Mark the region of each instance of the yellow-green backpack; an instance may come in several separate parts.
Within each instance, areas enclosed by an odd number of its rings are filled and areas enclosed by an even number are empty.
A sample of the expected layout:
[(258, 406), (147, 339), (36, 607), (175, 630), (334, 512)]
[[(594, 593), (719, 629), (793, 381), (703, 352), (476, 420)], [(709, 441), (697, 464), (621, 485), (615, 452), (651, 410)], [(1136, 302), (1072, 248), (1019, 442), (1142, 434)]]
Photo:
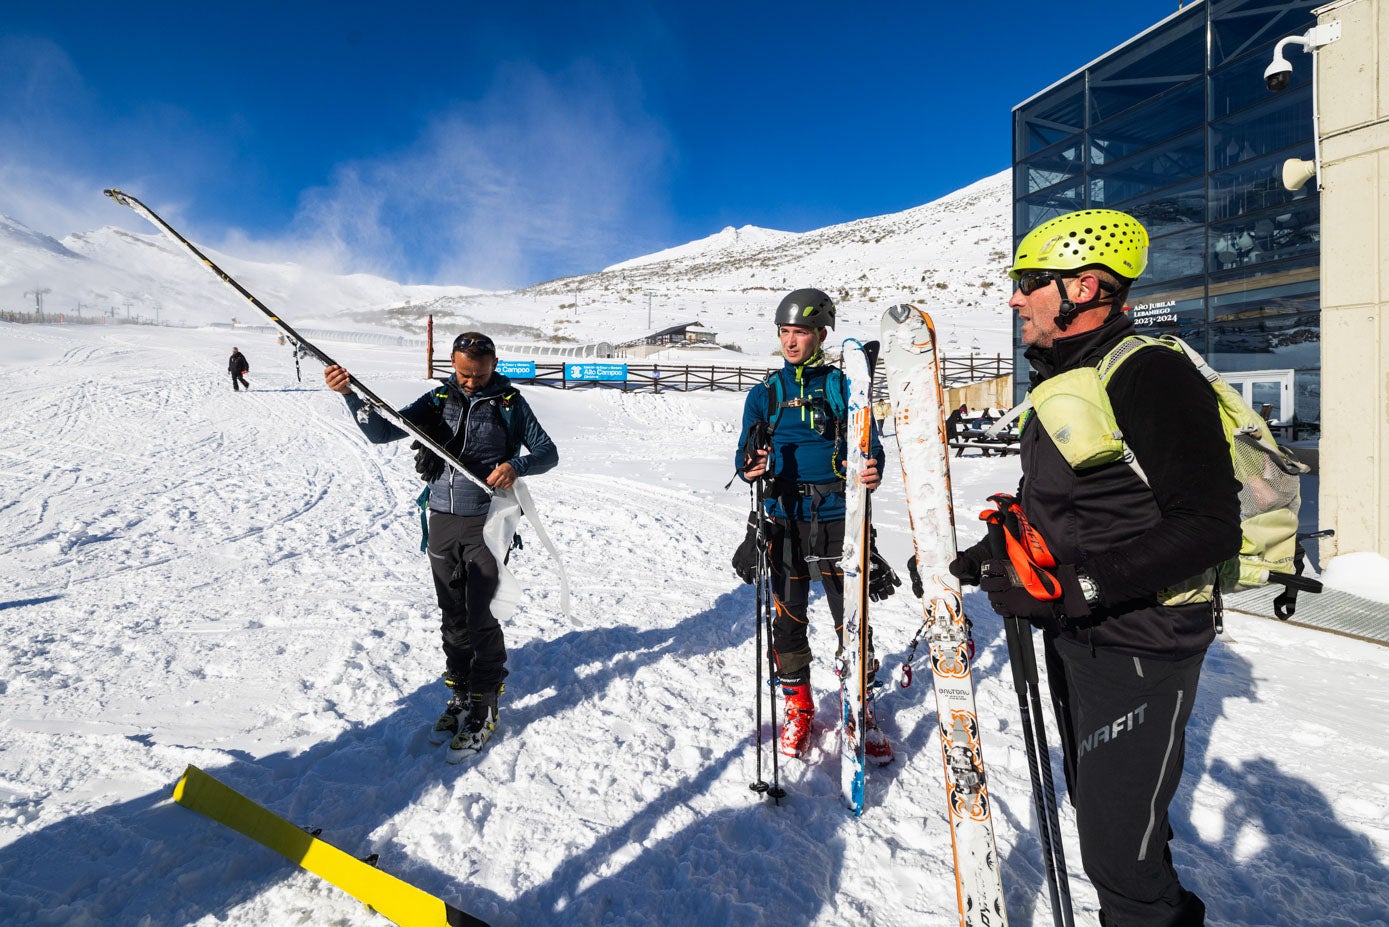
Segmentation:
[[(1301, 577), (1303, 557), (1297, 538), (1300, 501), (1300, 476), (1311, 469), (1277, 443), (1266, 420), (1195, 351), (1181, 339), (1170, 334), (1158, 337), (1131, 335), (1109, 352), (1096, 368), (1101, 385), (1106, 385), (1117, 369), (1137, 351), (1153, 344), (1184, 353), (1214, 389), (1235, 473), (1242, 487), (1239, 494), (1242, 537), (1240, 553), (1218, 567), (1220, 590), (1227, 592), (1255, 588), (1277, 581), (1286, 587), (1275, 601), (1275, 612), (1284, 620), (1292, 615), (1298, 590), (1321, 592), (1321, 583)], [(1147, 478), (1125, 444), (1124, 457), (1146, 484)]]

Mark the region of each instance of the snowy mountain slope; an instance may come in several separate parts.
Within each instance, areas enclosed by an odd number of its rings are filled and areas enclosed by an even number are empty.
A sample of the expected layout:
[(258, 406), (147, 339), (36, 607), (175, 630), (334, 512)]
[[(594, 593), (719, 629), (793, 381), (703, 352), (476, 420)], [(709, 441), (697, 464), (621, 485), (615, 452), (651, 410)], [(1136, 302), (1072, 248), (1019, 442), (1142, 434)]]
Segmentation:
[[(112, 227), (69, 235), (61, 243), (0, 215), (0, 309), (33, 310), (35, 303), (25, 292), (46, 287), (44, 309), (47, 314), (79, 315), (94, 316), (105, 314), (183, 324), (228, 323), (234, 318), (244, 322), (260, 316), (248, 303), (156, 230), (144, 235)], [(272, 264), (244, 261), (203, 246), (202, 250), (268, 305), (311, 321), (332, 319), (336, 327), (351, 323), (350, 313), (368, 309), (374, 312), (449, 295), (472, 295), (481, 291), (466, 287), (408, 286), (365, 274), (337, 275), (290, 263)]]
[[(242, 260), (195, 243), (274, 311), (302, 326), (384, 328), (421, 334), (428, 314), (447, 332), (481, 327), (506, 341), (624, 342), (676, 324), (699, 321), (726, 343), (764, 358), (777, 348), (769, 320), (781, 296), (797, 287), (816, 285), (838, 301), (841, 336), (873, 337), (883, 307), (907, 299), (933, 305), (949, 354), (1009, 352), (1011, 333), (1005, 273), (1009, 249), (1009, 175), (1006, 171), (915, 209), (798, 234), (745, 226), (623, 262), (596, 273), (543, 283), (512, 292), (486, 293), (463, 286), (407, 286), (367, 275), (337, 276), (290, 263), (270, 264)], [(112, 228), (71, 235), (59, 243), (6, 219), (0, 226), (0, 308), (33, 309), (28, 291), (47, 286), (45, 309), (52, 313), (116, 314), (194, 324), (257, 319), (253, 308), (155, 231), (138, 234)], [(158, 213), (160, 204), (152, 191), (147, 201)]]
[(8, 217), (0, 215), (0, 293), (14, 294), (3, 298), (5, 308), (35, 307), (29, 291), (40, 289), (45, 285), (42, 281), (54, 270), (67, 271), (82, 258), (50, 237), (38, 233)]
[[(752, 596), (727, 565), (747, 508), (744, 492), (724, 489), (743, 395), (526, 391), (562, 452), (559, 469), (529, 482), (575, 579), (573, 623), (558, 615), (558, 586), (528, 530), (513, 563), (528, 593), (507, 629), (511, 671), (498, 738), (476, 763), (450, 768), (425, 735), (444, 698), (435, 610), (419, 542), (412, 460), (404, 445), (367, 446), (338, 398), (306, 374), (296, 383), (288, 352), (268, 336), (239, 332), (256, 391), (233, 395), (224, 374), (225, 332), (0, 324), (0, 388), (7, 394), (0, 468), (0, 924), (377, 924), (384, 921), (326, 884), (168, 800), (171, 786), (190, 762), (353, 853), (381, 852), (383, 868), (498, 925), (573, 924), (891, 925), (955, 920), (932, 697), (925, 680), (886, 695), (881, 713), (900, 760), (870, 774), (867, 812), (857, 822), (840, 807), (833, 732), (822, 728), (810, 762), (781, 761), (788, 800), (776, 808), (746, 789), (754, 773)], [(1386, 924), (1382, 887), (1389, 882), (1389, 753), (1379, 732), (1389, 704), (1389, 649), (1234, 614), (1201, 683), (1186, 764), (1188, 784), (1174, 814), (1178, 863), (1221, 925)], [(979, 646), (979, 705), (1012, 924), (1049, 924), (1019, 722), (997, 618), (971, 593)], [(422, 393), (416, 353), (351, 344), (340, 359), (396, 404)], [(968, 513), (1019, 475), (1014, 459), (954, 460), (957, 512)], [(920, 615), (902, 592), (872, 612), (885, 669), (895, 671)], [(834, 719), (829, 616), (818, 595), (811, 604), (819, 724)], [(889, 477), (875, 504), (882, 548), (899, 567), (909, 545), (899, 483)], [(1078, 865), (1073, 816), (1062, 806), (1078, 925), (1095, 925), (1094, 897)]]
[(797, 237), (795, 233), (766, 229), (748, 225), (739, 228), (727, 227), (719, 232), (705, 238), (618, 263), (604, 269), (604, 273), (626, 270), (658, 264), (666, 265), (679, 261), (702, 260), (730, 260), (739, 254), (750, 254), (782, 244)]
[[(948, 353), (1008, 353), (1011, 335), (1006, 272), (1011, 251), (1010, 173), (1002, 172), (928, 204), (898, 213), (865, 219), (799, 234), (753, 228), (727, 229), (709, 238), (609, 267), (601, 272), (538, 284), (515, 293), (438, 300), (432, 308), (440, 318), (455, 310), (488, 320), (548, 306), (538, 327), (580, 341), (625, 341), (671, 325), (697, 320), (748, 352), (767, 353), (777, 347), (769, 321), (780, 298), (795, 287), (816, 286), (834, 296), (839, 308), (839, 335), (876, 338), (877, 321), (884, 307), (905, 300), (933, 305)], [(654, 312), (648, 324), (648, 304)]]

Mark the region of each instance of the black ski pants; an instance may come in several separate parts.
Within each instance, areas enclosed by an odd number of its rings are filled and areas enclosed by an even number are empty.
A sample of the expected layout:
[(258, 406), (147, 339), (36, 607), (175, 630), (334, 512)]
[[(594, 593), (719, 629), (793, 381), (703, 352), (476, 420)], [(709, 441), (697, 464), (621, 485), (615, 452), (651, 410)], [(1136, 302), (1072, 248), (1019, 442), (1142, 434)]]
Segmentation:
[(495, 693), (506, 676), (506, 652), (502, 628), (489, 607), (498, 586), (499, 571), (497, 562), (482, 540), (486, 515), (462, 516), (430, 510), (427, 546), (437, 599), (442, 615), (442, 643), (448, 673), (474, 693)]
[(1060, 732), (1068, 790), (1075, 809), (1083, 866), (1099, 896), (1102, 923), (1108, 927), (1194, 927), (1204, 924), (1204, 904), (1182, 886), (1171, 861), (1168, 810), (1182, 775), (1187, 729), (1205, 652), (1176, 661), (1165, 661), (1093, 648), (1046, 634), (1045, 647), (1049, 679)]
[(231, 372), (232, 383), (234, 391), (239, 391), (241, 386), (245, 386), (249, 390), (249, 383), (245, 377), (244, 372), (240, 371)]
[(843, 520), (826, 522), (790, 521), (775, 519), (769, 529), (770, 539), (769, 563), (775, 608), (772, 635), (778, 674), (783, 684), (796, 685), (808, 682), (812, 655), (809, 641), (808, 608), (810, 584), (812, 577), (821, 584), (833, 618), (836, 634), (842, 642), (844, 576), (839, 564), (843, 548), (844, 524)]

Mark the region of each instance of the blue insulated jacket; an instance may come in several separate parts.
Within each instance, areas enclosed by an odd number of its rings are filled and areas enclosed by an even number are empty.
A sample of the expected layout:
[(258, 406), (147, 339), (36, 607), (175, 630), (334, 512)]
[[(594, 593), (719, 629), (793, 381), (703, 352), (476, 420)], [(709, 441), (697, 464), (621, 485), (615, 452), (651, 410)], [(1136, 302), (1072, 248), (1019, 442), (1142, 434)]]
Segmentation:
[[(830, 376), (836, 368), (820, 364), (797, 366), (788, 362), (773, 375), (781, 379), (783, 401), (801, 400), (802, 406), (783, 408), (775, 418), (768, 472), (776, 478), (769, 487), (764, 509), (773, 517), (807, 521), (815, 517), (823, 521), (843, 520), (845, 513), (845, 499), (842, 491), (826, 495), (815, 510), (813, 497), (795, 493), (795, 484), (822, 484), (843, 480), (846, 451), (843, 416), (847, 401), (847, 381), (840, 375)], [(741, 478), (744, 466), (743, 451), (750, 430), (756, 422), (769, 422), (770, 391), (766, 381), (753, 387), (745, 402), (741, 435), (735, 454), (735, 466)], [(874, 425), (870, 449), (881, 471), (885, 456)], [(839, 390), (832, 403), (825, 390)]]
[[(504, 375), (494, 374), (489, 384), (470, 398), (463, 392), (452, 375), (439, 386), (400, 410), (401, 416), (422, 429), (458, 457), (475, 477), (485, 481), (499, 463), (510, 463), (518, 477), (546, 472), (558, 464), (558, 451), (525, 400)], [(440, 477), (430, 483), (429, 508), (436, 511), (459, 515), (485, 515), (490, 508), (490, 496), (447, 464)], [(373, 443), (386, 443), (406, 437), (408, 433), (376, 414), (354, 393), (344, 397), (365, 437)]]

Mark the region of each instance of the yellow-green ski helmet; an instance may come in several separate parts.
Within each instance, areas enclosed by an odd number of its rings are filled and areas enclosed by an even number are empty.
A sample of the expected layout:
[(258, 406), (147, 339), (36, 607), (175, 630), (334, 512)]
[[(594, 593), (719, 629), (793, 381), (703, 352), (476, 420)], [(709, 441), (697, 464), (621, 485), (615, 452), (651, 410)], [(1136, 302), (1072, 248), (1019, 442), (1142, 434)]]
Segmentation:
[(1010, 275), (1015, 281), (1023, 270), (1051, 270), (1067, 273), (1100, 266), (1129, 283), (1139, 277), (1147, 266), (1149, 239), (1146, 230), (1136, 219), (1126, 213), (1105, 209), (1089, 209), (1072, 212), (1044, 222), (1027, 234), (1018, 246)]

